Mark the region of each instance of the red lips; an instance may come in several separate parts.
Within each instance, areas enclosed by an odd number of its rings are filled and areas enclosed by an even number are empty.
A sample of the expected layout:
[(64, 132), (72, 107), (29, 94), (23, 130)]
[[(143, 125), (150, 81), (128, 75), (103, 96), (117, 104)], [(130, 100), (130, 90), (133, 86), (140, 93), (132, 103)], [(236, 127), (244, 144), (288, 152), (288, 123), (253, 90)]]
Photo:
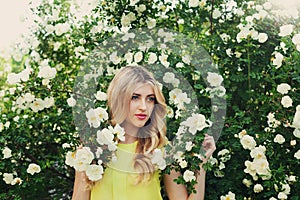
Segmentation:
[(134, 115), (139, 119), (142, 120), (146, 119), (147, 115), (145, 114), (138, 114)]

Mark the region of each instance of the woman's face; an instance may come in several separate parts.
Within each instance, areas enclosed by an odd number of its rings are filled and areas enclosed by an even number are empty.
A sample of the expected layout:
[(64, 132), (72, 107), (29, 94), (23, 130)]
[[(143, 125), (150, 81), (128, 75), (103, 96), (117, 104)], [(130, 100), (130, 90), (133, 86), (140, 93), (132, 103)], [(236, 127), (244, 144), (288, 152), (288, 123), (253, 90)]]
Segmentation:
[(122, 124), (126, 127), (137, 128), (143, 127), (147, 121), (149, 119), (154, 108), (155, 102), (155, 96), (154, 92), (153, 87), (151, 84), (147, 83), (139, 83), (136, 88), (131, 97), (131, 99), (129, 105), (129, 111), (124, 123)]

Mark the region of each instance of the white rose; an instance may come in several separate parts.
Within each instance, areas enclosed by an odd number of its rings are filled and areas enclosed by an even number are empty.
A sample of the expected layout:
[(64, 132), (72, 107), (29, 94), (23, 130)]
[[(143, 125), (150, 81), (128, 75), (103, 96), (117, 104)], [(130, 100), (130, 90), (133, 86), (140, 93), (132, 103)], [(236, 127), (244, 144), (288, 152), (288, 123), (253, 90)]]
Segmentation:
[(135, 6), (138, 1), (139, 3), (139, 0), (130, 0), (130, 6)]
[(230, 57), (232, 57), (233, 53), (232, 54), (232, 49), (228, 48), (230, 49), (226, 49), (226, 54)]
[(88, 120), (89, 125), (95, 127), (93, 128), (98, 128), (100, 125), (100, 119), (99, 117), (94, 110), (95, 109), (90, 108), (92, 109), (88, 109), (90, 110), (86, 112), (86, 116)]
[[(296, 112), (294, 116), (292, 126), (295, 128), (300, 129), (300, 105), (297, 105), (296, 110)], [(298, 131), (300, 131), (299, 129)]]
[(296, 176), (292, 175), (290, 177), (289, 175), (288, 181), (292, 182), (296, 182)]
[(11, 151), (8, 147), (5, 147), (2, 152), (4, 156), (3, 155), (3, 159), (10, 158), (12, 156)]
[(257, 174), (262, 175), (267, 175), (269, 172), (269, 164), (267, 160), (263, 158), (259, 159), (254, 159), (254, 160), (251, 166), (253, 170), (254, 169), (257, 173)]
[(151, 161), (155, 166), (156, 164), (158, 168), (162, 170), (165, 169), (166, 165), (166, 162), (163, 156), (163, 153), (161, 149), (156, 148), (153, 152), (152, 156)]
[(235, 200), (235, 194), (230, 191), (229, 191), (227, 195), (223, 196), (220, 197), (220, 200)]
[(38, 77), (48, 79), (53, 79), (56, 75), (57, 72), (55, 68), (51, 68), (50, 66), (40, 66), (39, 69)]
[(30, 93), (26, 93), (24, 96), (25, 101), (30, 103), (30, 102), (34, 101), (35, 97), (35, 96)]
[(176, 64), (176, 68), (183, 68), (184, 66), (185, 65), (181, 62), (179, 62)]
[(265, 33), (259, 33), (257, 37), (259, 42), (262, 43), (266, 42), (268, 38), (268, 35)]
[(45, 108), (49, 108), (53, 106), (55, 102), (54, 98), (52, 96), (50, 97), (46, 97), (44, 100), (44, 102)]
[[(96, 157), (96, 158), (100, 158), (100, 156), (103, 152), (103, 149), (99, 147), (97, 147), (97, 149), (95, 153)], [(98, 164), (102, 164), (102, 160), (98, 160)]]
[(123, 16), (121, 18), (121, 25), (124, 27), (128, 27), (130, 25), (131, 21), (128, 15), (123, 14)]
[(278, 199), (282, 200), (283, 199), (287, 199), (288, 198), (286, 194), (283, 192), (279, 192), (277, 198), (278, 196)]
[(293, 31), (294, 27), (294, 25), (288, 24), (289, 25), (284, 25), (280, 27), (280, 31), (279, 36), (283, 36), (282, 37), (290, 35)]
[(106, 93), (101, 91), (97, 91), (97, 93), (95, 95), (96, 99), (100, 101), (104, 101), (107, 100), (107, 94)]
[(291, 140), (290, 143), (291, 146), (295, 146), (297, 144), (296, 140)]
[(32, 70), (28, 68), (24, 69), (21, 73), (20, 71), (20, 76), (21, 80), (25, 82), (29, 80), (29, 76)]
[(38, 98), (34, 100), (29, 106), (34, 112), (39, 112), (37, 111), (43, 110), (45, 105), (44, 106), (44, 101), (42, 99)]
[(167, 60), (168, 59), (168, 55), (164, 54), (163, 53), (160, 57), (159, 55), (159, 59), (162, 65), (163, 65), (167, 68), (168, 68), (170, 64)]
[(191, 151), (194, 146), (195, 145), (191, 142), (193, 141), (188, 141), (187, 143), (186, 141), (186, 146), (185, 147), (187, 151)]
[(76, 154), (76, 152), (72, 152), (71, 151), (67, 152), (65, 159), (65, 164), (70, 166), (73, 167), (75, 166)]
[(240, 140), (241, 143), (244, 149), (248, 149), (250, 150), (254, 148), (255, 148), (256, 144), (256, 142), (252, 136), (248, 135), (244, 135)]
[(33, 163), (29, 164), (29, 165), (27, 169), (27, 173), (30, 173), (32, 175), (36, 173), (39, 173), (41, 170), (40, 166), (34, 163)]
[(147, 23), (147, 27), (150, 29), (154, 28), (156, 25), (156, 20), (151, 18), (149, 18), (146, 23)]
[(115, 127), (109, 126), (109, 130), (112, 132), (114, 133), (112, 134), (116, 134), (119, 140), (120, 139), (121, 141), (125, 141), (125, 131), (123, 127), (122, 127), (118, 124), (116, 124)]
[(296, 48), (299, 52), (300, 50), (300, 44), (298, 44), (297, 46), (296, 44)]
[(285, 138), (280, 134), (277, 134), (274, 139), (274, 142), (279, 144), (283, 144), (285, 142)]
[(265, 153), (266, 149), (265, 147), (260, 145), (259, 147), (255, 147), (255, 148), (251, 150), (250, 155), (252, 158), (257, 159), (264, 159), (266, 158)]
[(97, 181), (101, 179), (102, 177), (103, 171), (103, 167), (101, 165), (91, 164), (93, 165), (88, 165), (86, 169), (86, 174), (89, 179), (89, 180), (93, 181)]
[(71, 97), (67, 99), (67, 102), (70, 107), (74, 107), (76, 104), (76, 100), (72, 97)]
[(191, 61), (191, 59), (189, 55), (186, 55), (182, 56), (182, 61), (187, 64), (189, 65)]
[(65, 23), (58, 23), (60, 24), (56, 24), (54, 28), (56, 35), (59, 36), (69, 31), (71, 27), (70, 26), (69, 24)]
[(180, 167), (183, 169), (187, 167), (187, 162), (185, 161), (187, 160), (182, 159), (178, 160)]
[(292, 106), (293, 101), (292, 100), (289, 96), (286, 96), (282, 97), (281, 103), (283, 106), (283, 107), (287, 108)]
[(171, 72), (166, 72), (163, 77), (163, 81), (166, 83), (171, 83), (174, 78), (175, 80), (175, 74)]
[(300, 150), (298, 150), (294, 155), (294, 157), (300, 160)]
[(1, 133), (4, 129), (4, 125), (1, 121), (0, 123), (0, 131)]
[(209, 122), (206, 120), (204, 115), (200, 114), (198, 114), (192, 113), (192, 116), (190, 117), (185, 121), (180, 124), (189, 127), (189, 132), (193, 134), (193, 135), (196, 134), (197, 131), (200, 131), (204, 129), (205, 128), (210, 126)]
[(219, 166), (219, 170), (225, 169), (226, 166), (225, 165), (223, 162), (220, 162)]
[(296, 45), (300, 45), (300, 34), (295, 34), (292, 39), (292, 42)]
[[(49, 34), (50, 34), (55, 31), (55, 27), (53, 25), (49, 24), (48, 23), (45, 27), (46, 32)], [(57, 27), (56, 26), (56, 28), (57, 28)]]
[(136, 15), (132, 12), (131, 11), (128, 15), (130, 20), (133, 21), (137, 20), (136, 19)]
[(300, 129), (296, 128), (293, 132), (293, 135), (298, 138), (300, 139)]
[(8, 84), (15, 84), (20, 82), (21, 81), (21, 77), (20, 74), (13, 73), (9, 73), (11, 74), (8, 74), (7, 79)]
[(187, 182), (191, 182), (192, 180), (196, 180), (196, 178), (194, 174), (195, 173), (189, 170), (186, 170), (183, 175), (183, 179)]
[(198, 7), (199, 5), (199, 0), (189, 0), (189, 7)]
[(86, 147), (81, 148), (83, 149), (77, 149), (76, 151), (74, 164), (74, 168), (78, 171), (82, 171), (86, 170), (87, 166), (91, 163), (94, 158), (94, 154), (91, 152), (90, 148)]
[(275, 55), (275, 59), (273, 61), (273, 65), (274, 65), (278, 66), (276, 68), (277, 70), (280, 66), (281, 67), (283, 59), (284, 59), (284, 57), (281, 53), (277, 52)]
[(97, 107), (99, 108), (94, 109), (95, 114), (99, 117), (100, 121), (103, 122), (108, 119), (108, 115), (107, 111), (103, 108), (101, 107)]
[(140, 6), (135, 6), (135, 10), (139, 13), (141, 13), (145, 11), (146, 10), (146, 6), (143, 4), (138, 5)]
[(212, 87), (215, 87), (220, 86), (223, 81), (223, 77), (220, 75), (216, 73), (214, 73), (208, 72), (207, 80)]
[(289, 84), (285, 83), (281, 83), (281, 84), (277, 86), (277, 91), (282, 94), (287, 94), (288, 92), (291, 88), (291, 86)]
[(288, 195), (289, 194), (290, 194), (291, 189), (289, 184), (285, 183), (280, 184), (282, 185), (283, 192)]
[(132, 62), (133, 58), (133, 53), (131, 52), (127, 52), (124, 56), (125, 61), (126, 59), (127, 64), (129, 64), (129, 66)]
[(11, 185), (17, 185), (15, 184), (21, 185), (23, 181), (23, 180), (17, 177), (16, 178), (15, 177), (11, 183)]
[(249, 188), (252, 184), (252, 181), (247, 179), (243, 179), (242, 183), (247, 187)]
[(214, 9), (212, 15), (213, 19), (217, 19), (222, 16), (222, 14), (220, 10), (218, 9)]
[(6, 184), (11, 184), (13, 180), (13, 174), (11, 173), (3, 173), (3, 180), (4, 180)]
[(117, 56), (117, 51), (113, 52), (109, 57), (109, 60), (115, 65), (117, 65), (119, 62), (120, 64), (121, 58)]
[(263, 186), (260, 184), (255, 184), (253, 189), (255, 193), (259, 193), (259, 192), (263, 191)]
[(101, 145), (108, 145), (113, 143), (114, 136), (112, 131), (106, 128), (104, 128), (104, 129), (100, 131), (99, 129), (97, 132), (97, 142)]
[(142, 61), (143, 57), (143, 53), (140, 51), (141, 52), (137, 52), (134, 56), (134, 62), (138, 63), (138, 62)]
[(156, 62), (157, 60), (157, 55), (154, 53), (150, 52), (149, 55), (148, 60), (148, 64), (152, 64)]

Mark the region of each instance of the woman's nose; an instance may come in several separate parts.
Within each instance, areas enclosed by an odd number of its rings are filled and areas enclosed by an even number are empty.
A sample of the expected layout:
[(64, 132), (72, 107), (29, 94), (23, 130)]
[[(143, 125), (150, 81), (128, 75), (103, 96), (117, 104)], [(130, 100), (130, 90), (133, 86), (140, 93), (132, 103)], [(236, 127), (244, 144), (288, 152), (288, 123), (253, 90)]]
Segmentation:
[(140, 102), (139, 109), (144, 111), (145, 109), (146, 111), (146, 104), (145, 100), (141, 100)]

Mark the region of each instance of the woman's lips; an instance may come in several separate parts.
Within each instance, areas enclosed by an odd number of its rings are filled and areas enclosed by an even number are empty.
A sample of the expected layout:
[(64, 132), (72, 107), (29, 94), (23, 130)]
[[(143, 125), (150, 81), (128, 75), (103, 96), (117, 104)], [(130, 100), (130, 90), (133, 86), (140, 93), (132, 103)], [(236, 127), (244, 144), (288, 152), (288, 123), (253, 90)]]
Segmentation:
[(142, 120), (146, 119), (147, 115), (145, 114), (138, 114), (134, 115), (139, 119)]

